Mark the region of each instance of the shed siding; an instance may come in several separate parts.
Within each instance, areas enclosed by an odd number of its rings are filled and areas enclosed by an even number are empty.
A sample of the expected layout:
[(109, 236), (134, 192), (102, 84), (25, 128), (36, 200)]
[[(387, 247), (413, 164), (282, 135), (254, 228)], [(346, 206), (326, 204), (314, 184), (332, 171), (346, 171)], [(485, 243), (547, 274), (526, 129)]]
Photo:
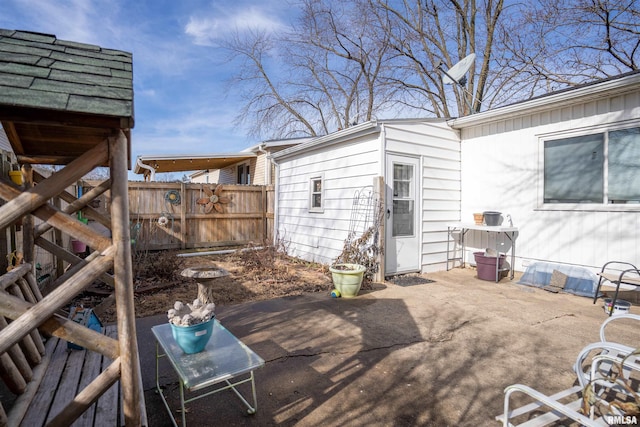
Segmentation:
[(386, 126), (387, 151), (407, 155), (418, 155), (421, 160), (421, 204), (420, 215), (421, 239), (421, 272), (426, 273), (446, 269), (447, 249), (447, 224), (460, 220), (461, 193), (460, 172), (460, 142), (458, 134), (445, 123), (424, 123), (416, 122), (390, 125)]
[(462, 219), (471, 223), (473, 212), (493, 210), (511, 214), (514, 224), (518, 228), (516, 269), (524, 270), (523, 260), (532, 261), (540, 260), (581, 265), (597, 269), (610, 259), (637, 263), (640, 258), (640, 234), (636, 232), (640, 227), (640, 211), (637, 207), (616, 205), (615, 209), (603, 205), (599, 210), (549, 210), (540, 206), (539, 197), (543, 190), (541, 171), (543, 167), (541, 158), (543, 149), (540, 140), (542, 136), (564, 132), (599, 131), (621, 124), (640, 126), (640, 90), (636, 86), (623, 95), (604, 97), (546, 111), (464, 128), (462, 134)]
[[(279, 161), (278, 204), (278, 236), (288, 244), (290, 255), (326, 264), (331, 263), (339, 254), (349, 230), (352, 201), (355, 192), (372, 184), (375, 176), (384, 176), (388, 186), (385, 154), (391, 153), (420, 158), (421, 169), (419, 179), (421, 200), (419, 204), (421, 247), (421, 271), (425, 272), (446, 269), (447, 224), (460, 219), (460, 143), (458, 133), (442, 123), (416, 121), (381, 122), (380, 132), (332, 145), (316, 148)], [(324, 213), (312, 213), (308, 211), (310, 178), (320, 175), (324, 177)]]
[[(283, 160), (279, 163), (278, 222), (278, 237), (288, 244), (290, 254), (303, 259), (328, 264), (339, 255), (348, 234), (352, 201), (355, 192), (364, 187), (372, 185), (374, 177), (381, 175), (380, 162), (379, 142), (377, 134), (357, 139), (347, 144), (335, 145), (325, 148), (321, 147), (313, 151)], [(310, 179), (317, 176), (323, 176), (323, 213), (309, 212), (309, 197)]]

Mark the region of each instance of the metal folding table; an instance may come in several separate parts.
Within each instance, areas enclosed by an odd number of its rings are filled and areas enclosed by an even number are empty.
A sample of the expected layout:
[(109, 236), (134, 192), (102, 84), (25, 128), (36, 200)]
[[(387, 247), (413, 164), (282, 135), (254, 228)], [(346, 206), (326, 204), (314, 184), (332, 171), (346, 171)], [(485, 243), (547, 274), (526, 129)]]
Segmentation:
[[(513, 227), (493, 226), (479, 225), (471, 223), (454, 223), (448, 225), (447, 254), (447, 270), (449, 270), (449, 264), (459, 260), (461, 264), (461, 268), (465, 266), (465, 250), (466, 252), (465, 236), (469, 230), (473, 230), (496, 234), (495, 244), (494, 248), (498, 257), (502, 254), (506, 254), (510, 251), (511, 258), (510, 279), (512, 280), (514, 276), (514, 270), (516, 246), (516, 239), (518, 232), (518, 227)], [(452, 235), (457, 232), (460, 236), (460, 241), (461, 253), (459, 257), (455, 255), (455, 242), (454, 245), (454, 256), (451, 256), (451, 241), (456, 240)], [(499, 236), (504, 235), (511, 243), (511, 247), (506, 250), (501, 250)], [(500, 275), (499, 262), (496, 262), (496, 282), (498, 282)]]

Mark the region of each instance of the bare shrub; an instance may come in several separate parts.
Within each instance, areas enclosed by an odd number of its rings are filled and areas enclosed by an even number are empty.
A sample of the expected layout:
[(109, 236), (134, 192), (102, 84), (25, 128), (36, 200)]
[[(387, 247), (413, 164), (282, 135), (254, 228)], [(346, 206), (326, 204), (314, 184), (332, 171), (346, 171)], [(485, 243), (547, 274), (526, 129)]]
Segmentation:
[(266, 242), (261, 246), (258, 247), (251, 243), (244, 249), (234, 254), (234, 257), (243, 269), (243, 274), (249, 275), (251, 279), (257, 282), (264, 282), (279, 283), (291, 281), (296, 278), (295, 271), (288, 269), (288, 261), (292, 260), (287, 254), (287, 244), (278, 238), (274, 244)]
[[(334, 264), (346, 263), (351, 264), (358, 264), (366, 267), (362, 285), (365, 289), (370, 286), (376, 274), (379, 270), (379, 263), (383, 251), (380, 245), (380, 230), (384, 215), (383, 205), (375, 193), (363, 193), (362, 191), (355, 194), (354, 199), (354, 207), (352, 211), (352, 216), (349, 233), (344, 243), (342, 251), (335, 260)], [(358, 216), (363, 215), (355, 209), (364, 207), (364, 222), (370, 225), (365, 228), (358, 228), (357, 222), (363, 222)], [(363, 230), (359, 236), (359, 230)]]
[(155, 279), (172, 279), (176, 277), (180, 271), (180, 261), (175, 252), (163, 250), (154, 252), (144, 251), (134, 253), (133, 258), (133, 272), (134, 278), (138, 280)]

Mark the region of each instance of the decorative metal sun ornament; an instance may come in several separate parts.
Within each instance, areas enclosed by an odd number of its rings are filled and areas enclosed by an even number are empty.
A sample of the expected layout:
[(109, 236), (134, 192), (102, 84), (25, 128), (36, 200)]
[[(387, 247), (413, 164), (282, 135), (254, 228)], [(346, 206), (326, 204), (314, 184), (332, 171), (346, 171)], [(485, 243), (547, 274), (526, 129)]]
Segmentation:
[(222, 213), (223, 211), (222, 205), (230, 203), (231, 199), (227, 197), (222, 196), (222, 185), (218, 184), (213, 191), (207, 186), (203, 186), (203, 190), (207, 197), (197, 199), (196, 203), (200, 205), (204, 206), (204, 213), (210, 213), (214, 208), (217, 212)]

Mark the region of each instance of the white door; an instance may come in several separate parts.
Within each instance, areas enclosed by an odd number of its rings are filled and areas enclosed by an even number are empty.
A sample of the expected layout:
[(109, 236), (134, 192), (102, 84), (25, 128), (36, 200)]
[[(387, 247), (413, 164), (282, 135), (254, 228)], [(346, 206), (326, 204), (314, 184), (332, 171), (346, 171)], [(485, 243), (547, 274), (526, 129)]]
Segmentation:
[(386, 222), (385, 261), (385, 274), (392, 274), (420, 271), (420, 241), (418, 217), (421, 209), (418, 195), (419, 183), (419, 160), (415, 158), (396, 155), (387, 155), (386, 180)]

